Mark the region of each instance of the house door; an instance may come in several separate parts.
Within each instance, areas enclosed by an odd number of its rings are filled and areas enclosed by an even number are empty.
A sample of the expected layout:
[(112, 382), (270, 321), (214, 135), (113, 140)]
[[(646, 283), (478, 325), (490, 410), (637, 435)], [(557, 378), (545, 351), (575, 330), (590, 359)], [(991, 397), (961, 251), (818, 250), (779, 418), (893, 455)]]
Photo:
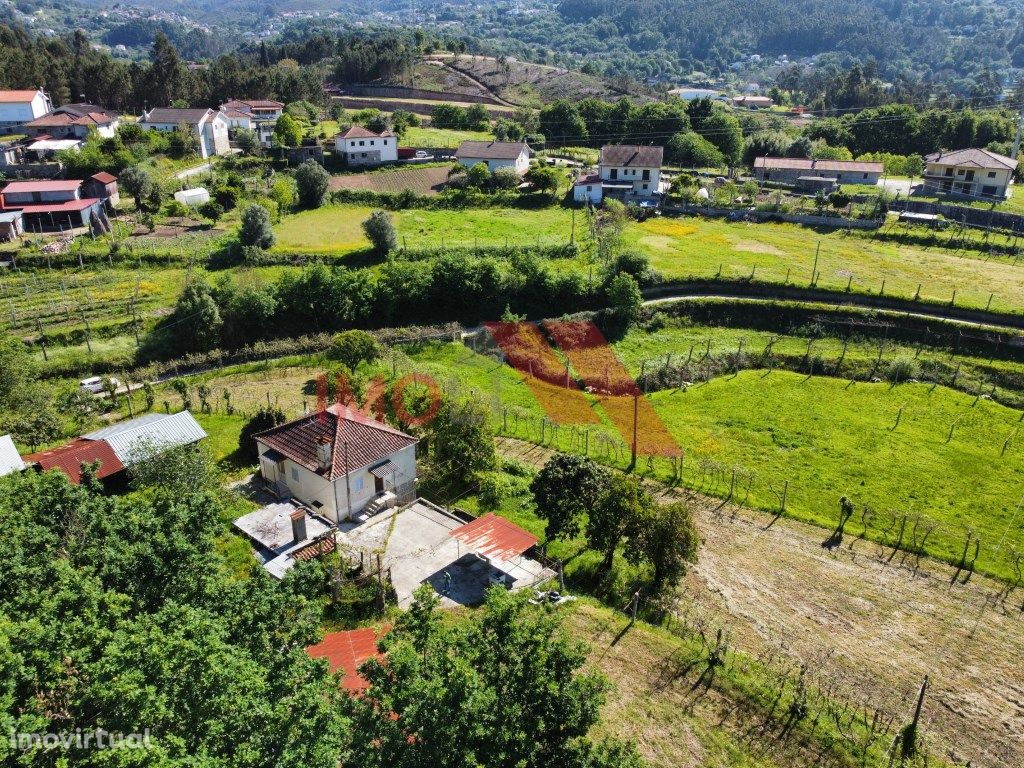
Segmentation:
[(617, 180), (618, 178), (618, 169), (614, 168), (610, 170), (610, 179), (613, 180)]
[(385, 488), (384, 485), (384, 479), (381, 477), (374, 476), (374, 491), (376, 495), (383, 492)]

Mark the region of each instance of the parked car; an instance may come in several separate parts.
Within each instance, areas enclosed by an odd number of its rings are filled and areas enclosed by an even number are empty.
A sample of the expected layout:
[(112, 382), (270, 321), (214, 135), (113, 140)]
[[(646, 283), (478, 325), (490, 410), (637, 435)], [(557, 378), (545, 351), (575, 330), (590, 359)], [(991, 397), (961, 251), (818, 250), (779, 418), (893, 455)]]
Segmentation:
[[(106, 391), (105, 382), (105, 377), (93, 376), (80, 381), (80, 389), (95, 394), (101, 394)], [(112, 381), (115, 388), (119, 388), (122, 384), (118, 379), (111, 377), (109, 381)]]
[(427, 152), (422, 150), (417, 150), (414, 155), (414, 159), (427, 159), (429, 156)]

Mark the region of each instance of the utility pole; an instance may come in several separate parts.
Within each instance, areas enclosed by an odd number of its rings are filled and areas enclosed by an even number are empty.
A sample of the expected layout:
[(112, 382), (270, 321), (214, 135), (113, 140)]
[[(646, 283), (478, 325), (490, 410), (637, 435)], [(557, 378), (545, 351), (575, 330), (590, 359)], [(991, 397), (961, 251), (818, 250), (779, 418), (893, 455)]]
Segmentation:
[(1022, 138), (1022, 130), (1024, 130), (1024, 105), (1022, 105), (1021, 110), (1018, 116), (1015, 137), (1012, 145), (1011, 158), (1017, 160)]

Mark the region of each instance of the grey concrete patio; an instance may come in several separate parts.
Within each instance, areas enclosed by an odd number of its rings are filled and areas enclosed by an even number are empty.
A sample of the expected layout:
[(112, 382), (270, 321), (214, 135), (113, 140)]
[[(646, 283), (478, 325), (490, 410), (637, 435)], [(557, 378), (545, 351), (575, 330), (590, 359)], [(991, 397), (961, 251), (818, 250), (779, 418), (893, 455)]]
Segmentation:
[[(465, 521), (428, 502), (419, 500), (401, 510), (391, 510), (358, 525), (344, 524), (339, 539), (340, 546), (355, 552), (363, 551), (367, 563), (373, 563), (377, 552), (381, 553), (383, 567), (390, 570), (400, 607), (407, 607), (411, 601), (413, 592), (421, 584), (429, 582), (442, 597), (442, 605), (449, 606), (474, 604), (481, 601), (493, 575), (501, 573), (507, 586), (512, 589), (521, 589), (554, 577), (554, 572), (524, 555), (505, 561), (490, 560), (451, 536), (451, 531), (463, 525)], [(445, 595), (445, 571), (451, 575), (450, 587)]]

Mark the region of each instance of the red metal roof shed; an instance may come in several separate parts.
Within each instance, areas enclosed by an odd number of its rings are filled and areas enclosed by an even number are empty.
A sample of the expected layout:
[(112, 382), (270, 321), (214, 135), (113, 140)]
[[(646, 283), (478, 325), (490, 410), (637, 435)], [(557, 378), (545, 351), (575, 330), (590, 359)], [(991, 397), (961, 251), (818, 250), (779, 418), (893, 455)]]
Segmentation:
[(537, 544), (540, 539), (510, 521), (491, 512), (471, 522), (452, 530), (449, 534), (466, 544), (473, 549), (489, 557), (501, 560), (509, 560), (524, 553)]
[(56, 469), (65, 473), (73, 484), (79, 484), (81, 480), (81, 464), (97, 461), (101, 464), (96, 478), (103, 479), (123, 470), (124, 466), (114, 453), (110, 445), (104, 440), (91, 440), (77, 439), (70, 443), (56, 448), (31, 454), (23, 457), (26, 464), (37, 465), (44, 471)]

